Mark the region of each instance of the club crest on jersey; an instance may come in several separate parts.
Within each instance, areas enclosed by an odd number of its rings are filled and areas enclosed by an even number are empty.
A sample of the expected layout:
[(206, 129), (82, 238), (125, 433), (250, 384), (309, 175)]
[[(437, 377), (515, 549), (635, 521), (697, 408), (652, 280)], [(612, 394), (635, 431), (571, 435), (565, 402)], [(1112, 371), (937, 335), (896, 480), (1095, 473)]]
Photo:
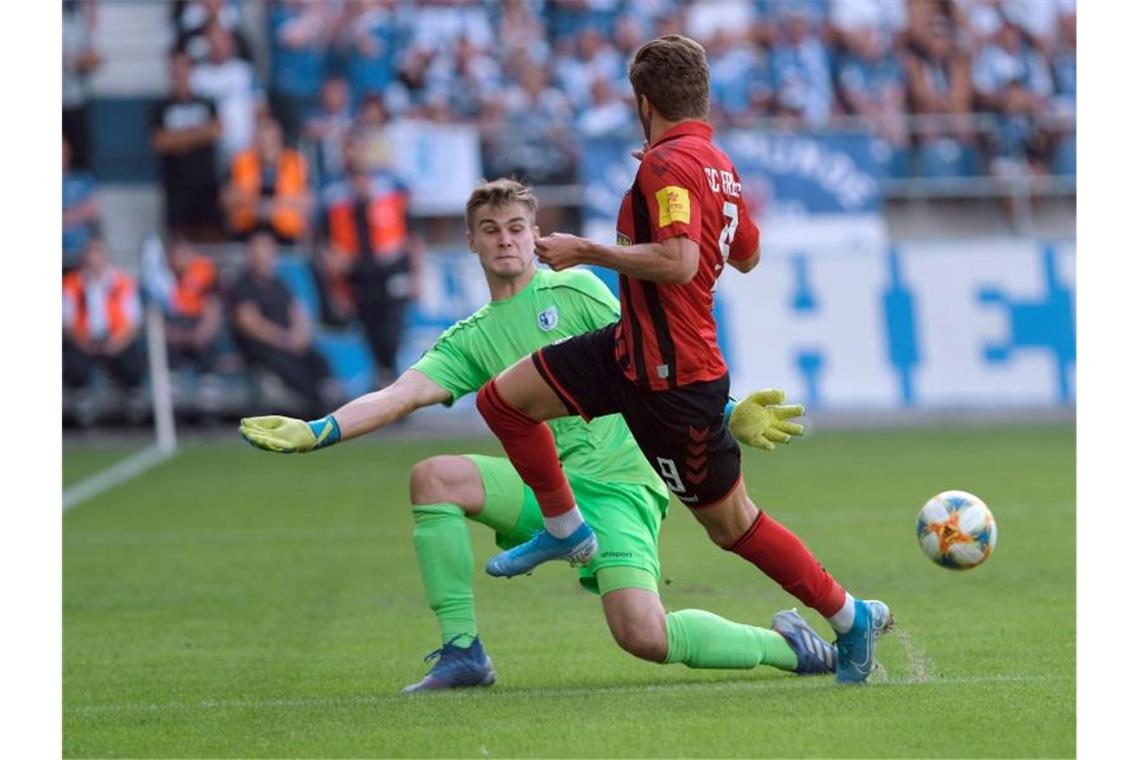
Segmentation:
[(544, 331), (549, 331), (556, 327), (559, 321), (559, 317), (557, 309), (554, 305), (540, 312), (537, 319), (540, 329)]
[(618, 232), (616, 236), (616, 244), (619, 246), (630, 246), (632, 243), (631, 239), (627, 236), (620, 232)]

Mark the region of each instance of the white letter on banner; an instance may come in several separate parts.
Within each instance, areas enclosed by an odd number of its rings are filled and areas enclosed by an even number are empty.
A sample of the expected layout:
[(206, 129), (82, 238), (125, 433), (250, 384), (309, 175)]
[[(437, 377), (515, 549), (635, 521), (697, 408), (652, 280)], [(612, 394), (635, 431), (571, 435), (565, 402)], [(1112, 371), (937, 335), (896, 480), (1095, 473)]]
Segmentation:
[(802, 402), (810, 408), (887, 408), (900, 404), (899, 383), (888, 361), (882, 301), (886, 278), (883, 255), (836, 254), (811, 256), (796, 255), (765, 258), (759, 268), (751, 274), (726, 273), (721, 280), (724, 308), (720, 322), (728, 337), (733, 390), (736, 394), (772, 386), (785, 389), (792, 404)]
[[(911, 244), (902, 248), (902, 278), (915, 294), (920, 355), (914, 374), (916, 404), (923, 407), (1037, 406), (1057, 403), (1057, 366), (1053, 350), (1021, 341), (1014, 334), (1015, 309), (1021, 312), (1047, 300), (1048, 292), (1041, 245), (1034, 241), (996, 241)], [(1048, 325), (1041, 324), (1047, 334), (1053, 331)]]

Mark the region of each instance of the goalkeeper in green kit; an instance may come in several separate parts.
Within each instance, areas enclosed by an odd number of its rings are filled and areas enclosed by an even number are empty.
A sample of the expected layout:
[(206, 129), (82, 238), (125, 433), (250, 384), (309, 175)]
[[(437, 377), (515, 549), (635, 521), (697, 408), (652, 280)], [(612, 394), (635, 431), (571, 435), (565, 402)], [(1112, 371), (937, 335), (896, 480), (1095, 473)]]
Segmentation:
[[(491, 302), (445, 331), (425, 355), (390, 386), (356, 399), (324, 418), (310, 422), (278, 416), (243, 418), (240, 433), (257, 448), (283, 453), (303, 453), (371, 432), (428, 405), (447, 404), (477, 390), (502, 370), (544, 345), (608, 325), (619, 317), (619, 303), (594, 274), (583, 270), (556, 272), (535, 269), (536, 202), (528, 186), (504, 178), (477, 186), (468, 200), (466, 213), (468, 245), (479, 256), (491, 293)], [(683, 663), (692, 668), (752, 668), (763, 664), (802, 674), (835, 672), (835, 651), (793, 609), (776, 614), (772, 630), (733, 622), (702, 610), (665, 611), (658, 596), (658, 536), (670, 492), (645, 459), (620, 414), (585, 422), (576, 416), (549, 421), (570, 482), (597, 537), (597, 555), (578, 571), (581, 585), (600, 595), (606, 620), (617, 644), (636, 657), (660, 663)], [(436, 456), (416, 464), (411, 473), (415, 549), (428, 601), (440, 624), (442, 645), (432, 656), (438, 658), (426, 677), (404, 691), (491, 685), (496, 674), (477, 634), (472, 586), (473, 557), (464, 518), (489, 526), (502, 549), (521, 544), (544, 526), (538, 500), (504, 456)], [(762, 391), (727, 409), (731, 432), (741, 442), (768, 449), (803, 431), (791, 418), (802, 414), (802, 407), (782, 405), (779, 391)]]

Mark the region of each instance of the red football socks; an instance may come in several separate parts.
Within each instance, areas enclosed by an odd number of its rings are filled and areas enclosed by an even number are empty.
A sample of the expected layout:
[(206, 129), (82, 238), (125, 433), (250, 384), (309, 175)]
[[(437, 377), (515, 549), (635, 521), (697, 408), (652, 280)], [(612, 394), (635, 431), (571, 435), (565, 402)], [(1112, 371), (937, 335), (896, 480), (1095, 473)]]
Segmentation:
[(830, 618), (842, 608), (846, 598), (846, 591), (821, 565), (798, 537), (769, 515), (761, 511), (756, 520), (744, 535), (728, 548), (757, 567), (805, 605), (817, 611), (826, 618)]
[(493, 379), (482, 387), (476, 397), (477, 408), (491, 430), (499, 439), (510, 461), (524, 481), (534, 491), (544, 517), (557, 517), (575, 508), (575, 498), (562, 469), (552, 433), (544, 422), (536, 422), (506, 402), (499, 393)]

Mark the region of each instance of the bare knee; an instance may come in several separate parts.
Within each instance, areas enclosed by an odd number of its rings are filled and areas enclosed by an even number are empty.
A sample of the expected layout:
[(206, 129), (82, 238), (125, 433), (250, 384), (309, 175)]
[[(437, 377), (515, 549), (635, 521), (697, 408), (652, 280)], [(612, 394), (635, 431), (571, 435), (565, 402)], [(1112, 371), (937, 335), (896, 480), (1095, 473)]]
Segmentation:
[(409, 486), (412, 505), (419, 505), (449, 503), (458, 505), (469, 515), (479, 512), (482, 508), (484, 500), (484, 491), (481, 478), (475, 464), (467, 457), (446, 455), (433, 457), (416, 463), (411, 470)]
[(735, 544), (754, 524), (759, 514), (759, 510), (749, 497), (742, 481), (732, 493), (723, 501), (710, 507), (691, 510), (694, 515), (704, 528), (711, 541), (723, 548), (728, 548)]
[(661, 663), (666, 660), (668, 652), (665, 612), (654, 594), (651, 603), (638, 600), (617, 600), (613, 595), (627, 593), (650, 594), (639, 590), (628, 589), (613, 592), (604, 598), (607, 622), (615, 642), (625, 651), (634, 656), (648, 661)]
[(647, 661), (662, 663), (667, 659), (668, 647), (663, 618), (659, 629), (655, 626), (649, 629), (632, 627), (628, 628), (611, 629), (615, 642), (625, 651), (634, 656)]

